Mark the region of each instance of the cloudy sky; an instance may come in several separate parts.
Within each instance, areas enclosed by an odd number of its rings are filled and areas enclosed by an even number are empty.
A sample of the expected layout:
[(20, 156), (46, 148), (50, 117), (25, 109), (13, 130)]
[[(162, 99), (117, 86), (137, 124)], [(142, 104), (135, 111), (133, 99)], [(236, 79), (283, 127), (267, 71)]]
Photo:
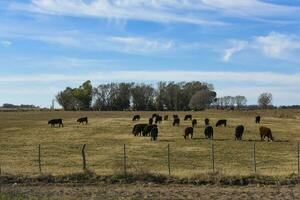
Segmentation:
[(300, 104), (300, 1), (264, 0), (103, 0), (0, 0), (0, 103), (31, 104), (49, 106), (56, 93), (68, 86), (76, 86), (89, 79), (94, 85), (115, 81), (131, 81), (153, 83), (161, 80), (168, 81), (187, 81), (196, 80), (212, 83), (219, 96), (228, 95), (245, 95), (248, 99), (248, 104), (255, 104), (260, 92), (272, 92), (275, 105), (290, 104)]

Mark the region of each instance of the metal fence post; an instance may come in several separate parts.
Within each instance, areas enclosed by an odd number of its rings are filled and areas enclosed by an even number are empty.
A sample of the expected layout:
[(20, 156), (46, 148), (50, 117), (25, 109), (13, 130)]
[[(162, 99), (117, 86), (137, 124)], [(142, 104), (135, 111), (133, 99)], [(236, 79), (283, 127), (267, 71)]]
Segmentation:
[(40, 174), (42, 172), (41, 165), (41, 144), (39, 144), (38, 147), (38, 158), (39, 170)]
[(254, 172), (255, 174), (257, 170), (256, 169), (256, 144), (254, 141), (253, 146), (253, 160)]
[(170, 162), (170, 146), (169, 143), (167, 147), (168, 147), (167, 155), (168, 163), (168, 171), (169, 175), (171, 175), (171, 171)]
[(215, 155), (214, 148), (214, 144), (212, 144), (211, 147), (212, 160), (212, 164), (213, 174), (215, 171), (215, 157), (214, 153)]
[(86, 160), (85, 151), (86, 145), (85, 143), (82, 147), (81, 154), (82, 152), (83, 166), (83, 170), (86, 170)]
[(297, 143), (298, 149), (297, 147), (298, 155), (298, 176), (300, 176), (300, 151), (299, 142)]
[(124, 175), (127, 176), (127, 165), (126, 167), (127, 163), (126, 164), (127, 160), (126, 149), (126, 144), (124, 144), (124, 161), (123, 159), (124, 163)]

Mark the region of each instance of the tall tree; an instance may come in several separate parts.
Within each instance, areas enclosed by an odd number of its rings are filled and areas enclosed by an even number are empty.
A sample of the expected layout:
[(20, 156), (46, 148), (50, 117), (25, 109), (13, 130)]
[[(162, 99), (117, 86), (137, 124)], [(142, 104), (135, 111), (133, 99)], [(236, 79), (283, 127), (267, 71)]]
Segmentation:
[(271, 93), (262, 93), (258, 98), (258, 102), (259, 106), (263, 108), (267, 108), (268, 106), (272, 104), (272, 102), (273, 98)]

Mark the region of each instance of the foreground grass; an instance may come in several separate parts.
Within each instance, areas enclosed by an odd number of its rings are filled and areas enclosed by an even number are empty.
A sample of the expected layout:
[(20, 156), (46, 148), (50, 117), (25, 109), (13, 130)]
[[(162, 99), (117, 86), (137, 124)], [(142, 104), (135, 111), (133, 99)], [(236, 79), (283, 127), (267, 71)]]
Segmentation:
[[(165, 121), (159, 125), (159, 137), (157, 142), (151, 142), (150, 138), (138, 137), (133, 137), (131, 131), (134, 124), (131, 120), (132, 116), (137, 113), (142, 115), (141, 123), (146, 122), (153, 112), (28, 112), (0, 112), (1, 123), (0, 128), (0, 162), (2, 174), (6, 175), (10, 174), (14, 175), (35, 176), (40, 175), (37, 161), (38, 151), (38, 145), (41, 144), (42, 150), (42, 173), (57, 176), (80, 173), (82, 169), (81, 146), (87, 144), (86, 152), (88, 169), (102, 176), (109, 176), (123, 173), (123, 145), (126, 144), (127, 160), (127, 173), (147, 173), (168, 175), (167, 154), (167, 145), (170, 144), (171, 175), (180, 178), (189, 178), (212, 172), (211, 147), (212, 142), (215, 147), (215, 171), (230, 176), (248, 176), (253, 174), (253, 142), (256, 142), (257, 173), (263, 176), (287, 176), (297, 172), (297, 143), (300, 139), (300, 110), (244, 111), (223, 111), (209, 110), (202, 112), (193, 112), (193, 117), (198, 120), (198, 125), (195, 130), (195, 138), (191, 140), (184, 140), (182, 136), (184, 128), (192, 123), (190, 121), (184, 122), (178, 127), (172, 127), (172, 121)], [(225, 128), (215, 128), (215, 141), (205, 140), (203, 134), (203, 119), (209, 117), (213, 125), (219, 118), (225, 118), (229, 120), (229, 126)], [(254, 117), (257, 113), (262, 116), (262, 125), (272, 128), (276, 142), (260, 142), (258, 131), (259, 125), (254, 124)], [(232, 140), (235, 126), (243, 123), (246, 129), (243, 140), (239, 142)], [(65, 128), (51, 128), (47, 126), (47, 121), (53, 118), (64, 118)], [(75, 124), (76, 119), (83, 116), (89, 116), (89, 125), (80, 125)], [(176, 112), (182, 120), (185, 112)], [(174, 115), (170, 112), (168, 113), (158, 112), (163, 115), (165, 114)]]

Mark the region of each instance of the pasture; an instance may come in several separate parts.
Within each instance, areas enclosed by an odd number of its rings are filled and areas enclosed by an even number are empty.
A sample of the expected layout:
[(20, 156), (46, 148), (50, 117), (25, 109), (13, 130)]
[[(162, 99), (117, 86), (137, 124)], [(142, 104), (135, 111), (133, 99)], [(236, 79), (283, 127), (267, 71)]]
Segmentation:
[[(272, 176), (286, 176), (297, 172), (297, 144), (300, 140), (300, 110), (273, 110), (239, 111), (209, 110), (198, 112), (156, 112), (163, 116), (169, 114), (169, 120), (158, 124), (159, 133), (158, 140), (154, 142), (148, 137), (134, 137), (131, 132), (134, 124), (139, 123), (148, 123), (148, 119), (155, 112), (70, 112), (56, 111), (0, 112), (0, 162), (2, 174), (23, 175), (33, 176), (39, 174), (38, 161), (38, 145), (41, 144), (41, 152), (42, 172), (46, 174), (63, 175), (82, 172), (81, 146), (86, 143), (86, 150), (87, 168), (100, 175), (111, 175), (123, 172), (124, 165), (123, 148), (126, 143), (127, 161), (126, 165), (128, 172), (168, 174), (168, 153), (167, 146), (170, 145), (170, 164), (172, 176), (181, 177), (192, 177), (212, 171), (212, 162), (211, 145), (214, 144), (215, 170), (225, 175), (248, 175), (253, 174), (253, 143), (256, 142), (256, 154), (257, 174)], [(192, 114), (198, 123), (194, 130), (194, 138), (185, 140), (183, 134), (185, 127), (191, 126), (191, 121), (183, 121), (185, 114)], [(275, 142), (261, 142), (258, 129), (260, 125), (266, 126), (272, 129)], [(214, 140), (204, 139), (204, 118), (209, 118), (214, 128)], [(234, 134), (235, 126), (243, 123), (245, 130), (242, 141), (234, 141)], [(64, 128), (51, 128), (47, 124), (48, 120), (61, 117), (64, 121)], [(181, 120), (180, 127), (172, 126), (172, 114), (178, 114)], [(89, 125), (80, 125), (76, 123), (77, 118), (89, 116)], [(228, 120), (227, 127), (215, 127), (216, 120), (224, 118)], [(141, 121), (131, 122), (134, 114), (141, 114)], [(255, 117), (259, 113), (262, 117), (261, 124), (255, 124)]]

